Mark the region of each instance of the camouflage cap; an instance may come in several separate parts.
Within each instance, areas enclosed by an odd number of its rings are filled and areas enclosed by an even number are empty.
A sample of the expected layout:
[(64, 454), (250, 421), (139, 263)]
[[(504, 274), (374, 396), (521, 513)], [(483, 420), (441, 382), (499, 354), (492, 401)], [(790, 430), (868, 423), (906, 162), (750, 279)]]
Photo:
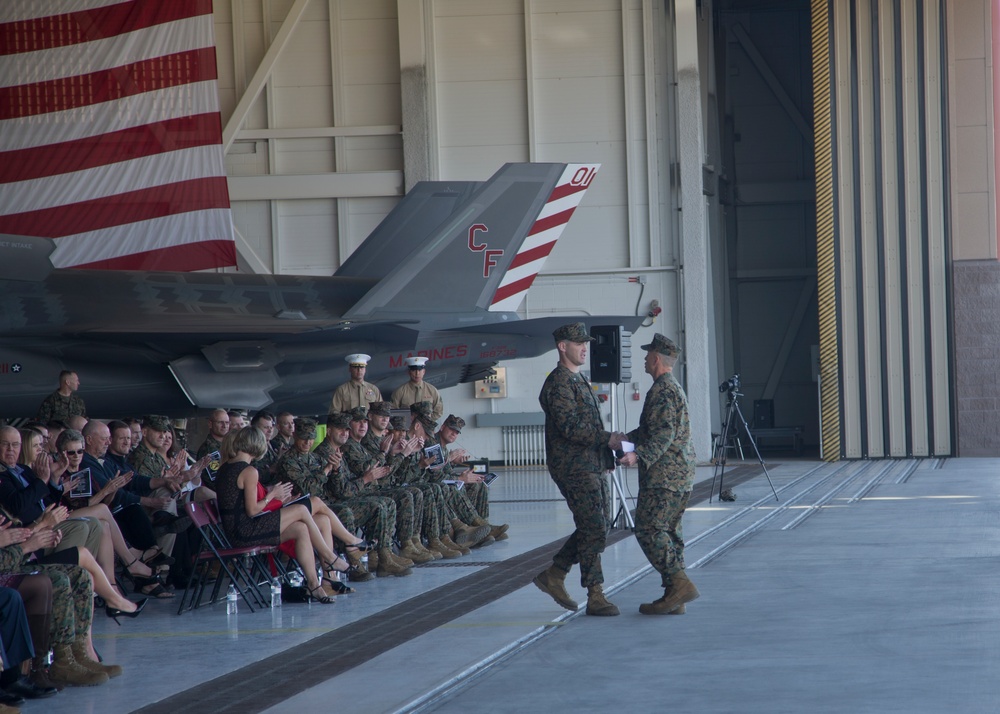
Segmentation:
[(368, 412), (368, 416), (383, 416), (387, 417), (391, 416), (391, 411), (392, 405), (387, 402), (374, 402), (369, 405)]
[(294, 419), (294, 438), (303, 440), (307, 440), (315, 438), (317, 426), (315, 420), (302, 417)]
[(553, 336), (556, 342), (567, 341), (579, 343), (592, 341), (595, 339), (590, 336), (585, 324), (580, 322), (564, 325), (553, 331)]
[(459, 433), (461, 433), (462, 428), (464, 428), (466, 424), (465, 420), (454, 415), (449, 415), (445, 420), (443, 426), (451, 429)]
[(350, 414), (346, 412), (335, 412), (328, 415), (326, 424), (328, 428), (332, 428), (345, 429), (350, 428), (351, 418)]
[(648, 351), (654, 351), (669, 357), (677, 355), (681, 350), (672, 340), (659, 333), (655, 333), (651, 343), (641, 346), (641, 349)]
[(168, 417), (161, 415), (148, 415), (143, 417), (142, 422), (143, 427), (147, 427), (156, 431), (163, 432), (170, 430), (170, 421)]
[(428, 401), (413, 403), (410, 407), (411, 414), (413, 418), (421, 422), (425, 428), (431, 433), (436, 430), (438, 426), (437, 422), (432, 419), (432, 404)]
[(367, 421), (368, 409), (363, 406), (359, 406), (347, 411), (347, 413), (350, 417), (351, 421)]
[(401, 416), (396, 416), (390, 418), (390, 428), (394, 431), (406, 431), (405, 419)]

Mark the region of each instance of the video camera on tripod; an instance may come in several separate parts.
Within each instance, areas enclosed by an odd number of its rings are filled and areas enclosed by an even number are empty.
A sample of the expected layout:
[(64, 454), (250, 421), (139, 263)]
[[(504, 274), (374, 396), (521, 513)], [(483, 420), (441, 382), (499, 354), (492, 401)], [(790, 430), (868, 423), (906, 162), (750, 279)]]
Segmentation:
[(719, 386), (719, 392), (724, 393), (728, 392), (733, 393), (737, 392), (741, 387), (740, 374), (736, 373), (723, 382)]

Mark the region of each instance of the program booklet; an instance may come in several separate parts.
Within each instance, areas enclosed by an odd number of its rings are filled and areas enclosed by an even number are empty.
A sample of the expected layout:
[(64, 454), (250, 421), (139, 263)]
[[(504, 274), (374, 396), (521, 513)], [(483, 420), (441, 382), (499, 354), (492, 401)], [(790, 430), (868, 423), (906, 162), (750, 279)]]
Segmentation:
[(441, 469), (445, 464), (444, 454), (440, 444), (435, 444), (423, 449), (424, 457), (432, 459), (428, 467), (429, 469)]
[(91, 475), (90, 468), (86, 468), (76, 473), (69, 477), (70, 480), (79, 478), (78, 482), (73, 486), (68, 495), (69, 499), (86, 498), (90, 498), (93, 494), (93, 485)]
[(221, 455), (219, 451), (214, 451), (209, 454), (207, 463), (204, 470), (204, 474), (208, 481), (214, 482), (218, 472), (221, 467)]

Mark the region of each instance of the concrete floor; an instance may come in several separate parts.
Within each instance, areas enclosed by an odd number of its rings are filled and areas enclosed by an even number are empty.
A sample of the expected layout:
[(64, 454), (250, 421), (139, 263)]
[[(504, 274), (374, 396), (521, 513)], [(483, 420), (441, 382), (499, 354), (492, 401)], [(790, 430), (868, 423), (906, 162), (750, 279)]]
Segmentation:
[[(603, 558), (607, 592), (623, 613), (617, 618), (593, 618), (566, 612), (529, 584), (303, 691), (286, 681), (255, 681), (242, 687), (290, 691), (288, 698), (268, 708), (242, 703), (236, 711), (443, 712), (847, 712), (995, 712), (1000, 706), (1000, 477), (1000, 460), (978, 459), (823, 463), (774, 459), (768, 466), (779, 502), (762, 476), (736, 487), (737, 502), (692, 505), (684, 519), (689, 574), (703, 594), (683, 616), (639, 616), (637, 606), (660, 596), (659, 581), (630, 536), (609, 547)], [(511, 523), (511, 538), (454, 562), (454, 567), (419, 567), (413, 576), (363, 583), (333, 606), (297, 605), (228, 617), (222, 604), (177, 617), (176, 602), (152, 602), (142, 616), (119, 627), (102, 616), (95, 623), (95, 640), (107, 660), (125, 665), (125, 675), (101, 687), (67, 690), (52, 699), (24, 704), (24, 712), (63, 713), (201, 710), (178, 697), (194, 686), (239, 673), (242, 668), (369, 616), (375, 633), (381, 611), (567, 535), (572, 529), (570, 514), (543, 470), (511, 470), (492, 485), (493, 521)], [(574, 570), (571, 593), (585, 601)], [(712, 479), (712, 468), (699, 469), (699, 480)], [(634, 471), (626, 479), (635, 493)]]

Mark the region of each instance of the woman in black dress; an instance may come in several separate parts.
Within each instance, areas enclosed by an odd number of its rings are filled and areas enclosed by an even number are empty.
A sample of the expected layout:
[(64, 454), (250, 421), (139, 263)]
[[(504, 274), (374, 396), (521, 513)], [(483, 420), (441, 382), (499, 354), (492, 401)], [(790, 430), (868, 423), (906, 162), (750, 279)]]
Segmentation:
[(291, 484), (281, 483), (270, 487), (261, 499), (258, 495), (258, 471), (249, 464), (265, 455), (268, 444), (263, 432), (255, 427), (249, 426), (227, 436), (223, 444), (225, 462), (218, 472), (215, 483), (218, 503), (224, 531), (234, 546), (274, 545), (291, 540), (295, 542), (295, 557), (304, 571), (310, 595), (318, 602), (329, 605), (335, 599), (326, 595), (317, 577), (314, 550), (319, 554), (324, 570), (344, 572), (349, 568), (347, 562), (336, 556), (323, 537), (306, 506), (299, 504), (290, 505), (271, 512), (261, 513), (271, 501), (286, 501), (291, 495)]

